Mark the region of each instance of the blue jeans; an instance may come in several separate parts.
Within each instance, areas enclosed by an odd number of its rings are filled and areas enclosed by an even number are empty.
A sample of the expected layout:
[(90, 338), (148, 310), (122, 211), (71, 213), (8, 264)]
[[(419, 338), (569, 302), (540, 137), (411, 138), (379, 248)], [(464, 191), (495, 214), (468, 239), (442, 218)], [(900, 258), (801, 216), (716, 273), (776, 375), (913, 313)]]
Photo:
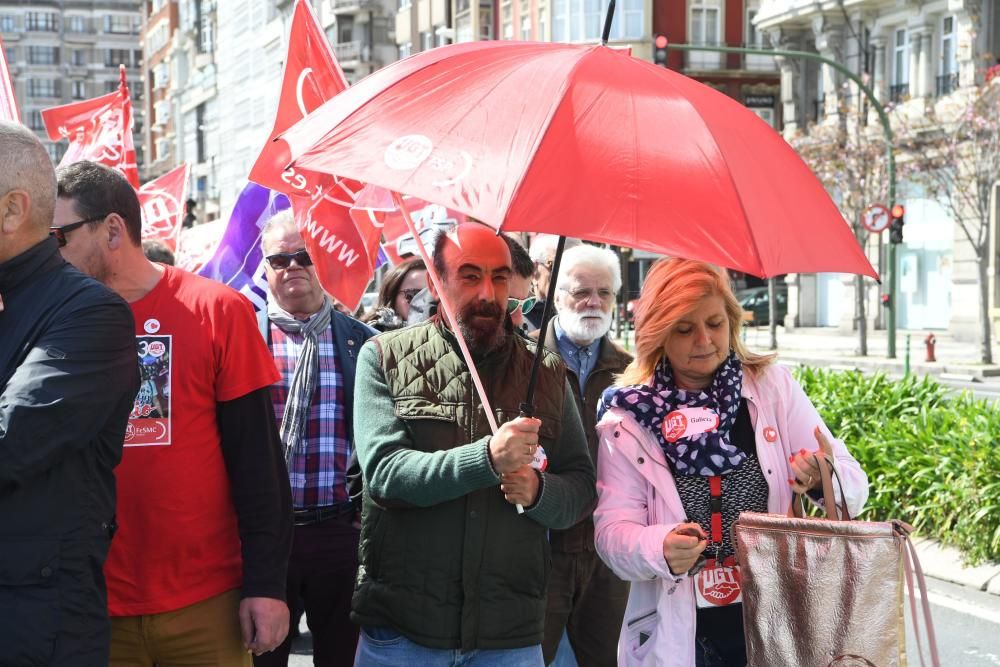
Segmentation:
[(391, 628), (377, 628), (365, 627), (361, 629), (355, 667), (544, 667), (541, 645), (512, 649), (462, 651), (450, 649), (433, 649), (416, 644)]

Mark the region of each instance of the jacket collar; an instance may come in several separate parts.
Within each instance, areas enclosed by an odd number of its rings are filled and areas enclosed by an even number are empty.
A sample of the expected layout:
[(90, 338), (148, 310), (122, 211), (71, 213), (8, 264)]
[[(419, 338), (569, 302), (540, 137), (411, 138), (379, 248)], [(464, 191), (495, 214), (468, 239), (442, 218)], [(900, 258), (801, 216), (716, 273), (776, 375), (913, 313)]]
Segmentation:
[(65, 263), (58, 251), (58, 243), (55, 238), (50, 236), (34, 246), (7, 261), (0, 264), (0, 295), (7, 293), (29, 278), (39, 272), (51, 269)]

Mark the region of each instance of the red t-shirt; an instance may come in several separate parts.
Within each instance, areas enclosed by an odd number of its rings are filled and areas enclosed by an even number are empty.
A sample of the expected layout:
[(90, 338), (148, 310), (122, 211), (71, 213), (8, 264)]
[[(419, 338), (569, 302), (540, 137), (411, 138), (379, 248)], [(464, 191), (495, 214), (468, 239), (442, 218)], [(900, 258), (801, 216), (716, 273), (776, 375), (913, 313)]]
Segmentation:
[(131, 305), (136, 324), (141, 383), (127, 429), (123, 459), (116, 470), (118, 531), (113, 540), (105, 568), (110, 616), (148, 615), (179, 609), (242, 585), (242, 562), (236, 516), (223, 457), (216, 415), (217, 403), (235, 399), (279, 380), (272, 357), (259, 332), (253, 309), (246, 299), (227, 286), (166, 265), (164, 276), (146, 296)]

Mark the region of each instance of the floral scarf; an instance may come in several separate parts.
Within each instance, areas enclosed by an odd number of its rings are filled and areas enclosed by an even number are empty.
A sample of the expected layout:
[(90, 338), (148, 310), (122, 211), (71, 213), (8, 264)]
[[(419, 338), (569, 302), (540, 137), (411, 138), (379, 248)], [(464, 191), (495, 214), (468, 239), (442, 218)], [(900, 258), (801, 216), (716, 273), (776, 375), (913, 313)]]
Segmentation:
[[(692, 476), (707, 476), (724, 475), (740, 467), (747, 455), (730, 442), (730, 431), (735, 423), (740, 404), (743, 376), (742, 365), (732, 351), (717, 371), (708, 390), (692, 391), (677, 388), (669, 362), (664, 357), (655, 369), (652, 385), (635, 385), (627, 387), (610, 387), (603, 393), (599, 408), (599, 419), (609, 407), (618, 407), (627, 411), (656, 437), (676, 474)], [(719, 421), (716, 429), (670, 440), (664, 435), (663, 424), (668, 415), (681, 408), (706, 408), (718, 415)]]

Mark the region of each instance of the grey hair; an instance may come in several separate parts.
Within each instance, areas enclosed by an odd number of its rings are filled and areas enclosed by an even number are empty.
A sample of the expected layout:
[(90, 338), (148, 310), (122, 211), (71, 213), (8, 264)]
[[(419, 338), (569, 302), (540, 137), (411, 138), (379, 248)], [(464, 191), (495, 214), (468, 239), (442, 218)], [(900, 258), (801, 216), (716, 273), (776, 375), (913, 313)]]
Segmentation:
[(586, 267), (606, 270), (612, 278), (612, 289), (617, 294), (621, 287), (622, 280), (619, 256), (612, 250), (592, 245), (582, 244), (564, 251), (561, 261), (557, 284), (557, 288), (565, 288), (574, 269), (581, 267)]
[(266, 240), (273, 230), (289, 228), (298, 229), (291, 208), (287, 208), (275, 214), (268, 219), (262, 229), (260, 238), (261, 240), (261, 248), (267, 255)]
[[(544, 264), (552, 260), (556, 250), (559, 236), (551, 234), (538, 234), (532, 239), (529, 251), (530, 256), (533, 262)], [(567, 250), (582, 244), (579, 240), (572, 238), (567, 238), (564, 247)]]
[(55, 170), (48, 153), (38, 138), (27, 128), (19, 124), (7, 121), (0, 121), (0, 153), (3, 157), (4, 167), (0, 172), (0, 194), (5, 194), (17, 189), (25, 190), (29, 194), (32, 204), (31, 221), (37, 229), (48, 231), (54, 217), (57, 187)]

